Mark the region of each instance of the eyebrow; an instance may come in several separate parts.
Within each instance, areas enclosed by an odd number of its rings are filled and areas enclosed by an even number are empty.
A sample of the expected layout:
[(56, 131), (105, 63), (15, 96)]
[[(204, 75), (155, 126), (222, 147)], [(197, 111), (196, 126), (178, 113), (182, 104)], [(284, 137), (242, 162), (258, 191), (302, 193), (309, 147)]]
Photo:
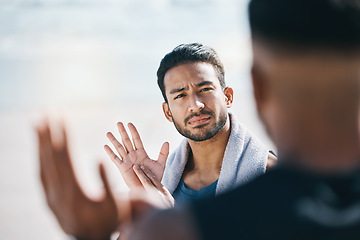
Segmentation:
[(197, 87), (201, 87), (207, 85), (213, 85), (213, 82), (209, 81), (203, 81), (196, 85)]
[[(210, 81), (203, 81), (201, 82), (197, 84), (196, 83), (196, 87), (201, 87), (206, 85), (210, 85), (214, 84)], [(170, 91), (170, 94), (172, 94), (184, 91), (184, 90), (188, 88), (183, 87), (181, 88), (177, 88)]]
[(181, 92), (186, 89), (185, 88), (185, 87), (180, 88), (174, 89), (170, 91), (170, 94), (179, 93), (177, 92)]

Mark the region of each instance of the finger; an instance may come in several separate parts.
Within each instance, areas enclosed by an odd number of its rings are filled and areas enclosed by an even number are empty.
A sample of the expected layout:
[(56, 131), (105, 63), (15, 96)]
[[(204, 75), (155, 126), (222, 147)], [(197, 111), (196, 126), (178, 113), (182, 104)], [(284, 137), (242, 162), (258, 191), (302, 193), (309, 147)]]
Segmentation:
[(59, 157), (61, 157), (61, 162), (65, 164), (67, 168), (66, 170), (72, 171), (71, 172), (74, 177), (75, 176), (70, 154), (69, 152), (68, 139), (67, 133), (65, 125), (66, 124), (62, 121), (61, 120), (59, 128), (60, 127), (61, 136), (60, 140)]
[(68, 139), (65, 124), (62, 120), (58, 125), (59, 131), (60, 134), (56, 140), (52, 137), (52, 146), (55, 166), (57, 170), (59, 178), (61, 178), (61, 182), (67, 183), (65, 187), (79, 187), (78, 181), (77, 181), (72, 163), (68, 145)]
[(133, 168), (134, 171), (142, 184), (145, 189), (149, 191), (153, 191), (155, 187), (152, 182), (145, 174), (140, 168), (138, 165), (134, 165)]
[(149, 178), (154, 186), (159, 190), (161, 190), (163, 186), (161, 183), (151, 171), (147, 168), (145, 166), (141, 165), (140, 167), (143, 172), (147, 177), (148, 178)]
[(106, 152), (110, 158), (113, 162), (118, 168), (120, 171), (121, 165), (122, 161), (123, 162), (112, 150), (108, 145), (104, 145), (104, 148)]
[(167, 157), (168, 159), (169, 151), (169, 143), (167, 142), (165, 142), (162, 146), (160, 151), (158, 159), (158, 163), (165, 168)]
[(142, 183), (144, 187), (149, 193), (153, 192), (153, 194), (155, 190), (157, 190), (161, 192), (165, 198), (163, 198), (169, 205), (169, 207), (173, 207), (175, 202), (173, 197), (170, 193), (156, 178), (151, 172), (151, 171), (142, 166), (139, 169), (139, 166), (134, 166), (133, 168), (138, 177)]
[(169, 191), (165, 186), (162, 186), (161, 192), (166, 196), (167, 196), (169, 200), (173, 203), (174, 203), (174, 199), (172, 195)]
[(100, 163), (99, 166), (99, 170), (101, 179), (104, 186), (105, 192), (105, 199), (110, 201), (115, 202), (115, 199), (110, 185), (104, 165)]
[(39, 147), (40, 169), (40, 175), (45, 194), (47, 203), (52, 211), (57, 212), (57, 208), (55, 203), (59, 195), (62, 196), (62, 190), (61, 186), (62, 184), (59, 180), (54, 159), (52, 146), (51, 143), (51, 136), (49, 124), (48, 120), (45, 120), (42, 126), (38, 127)]
[(44, 127), (43, 125), (39, 125), (35, 127), (35, 129), (37, 134), (38, 142), (38, 148), (39, 162), (39, 166), (41, 182), (45, 191), (47, 191), (48, 187), (47, 180), (46, 171), (44, 170), (46, 166), (46, 160), (45, 162), (46, 157), (44, 153), (44, 148), (43, 137)]
[(174, 206), (174, 203), (175, 201), (173, 197), (169, 191), (165, 186), (163, 186), (159, 180), (157, 180), (155, 176), (150, 170), (143, 166), (140, 166), (141, 169), (144, 173), (151, 181), (154, 186), (164, 195), (171, 205), (172, 206)]
[(171, 193), (170, 194), (169, 190), (164, 186), (163, 185), (160, 191), (165, 197), (164, 200), (165, 200), (170, 204), (169, 207), (173, 207), (175, 204), (175, 200)]
[(127, 154), (127, 152), (123, 146), (114, 136), (111, 132), (108, 132), (106, 135), (107, 137), (113, 145), (118, 153), (121, 159), (123, 159)]
[(38, 143), (39, 149), (40, 170), (41, 180), (42, 178), (42, 183), (45, 189), (45, 191), (47, 190), (49, 185), (52, 185), (57, 174), (54, 166), (53, 159), (52, 151), (50, 141), (51, 143), (50, 131), (49, 126), (47, 121), (42, 125), (37, 127), (37, 131), (39, 144)]
[(124, 123), (119, 122), (117, 125), (118, 129), (122, 139), (122, 141), (126, 151), (129, 152), (135, 151), (131, 141), (125, 128), (123, 124)]
[(142, 141), (138, 132), (135, 126), (131, 123), (129, 123), (128, 126), (129, 129), (133, 140), (134, 146), (136, 150), (142, 149), (144, 148), (143, 145)]

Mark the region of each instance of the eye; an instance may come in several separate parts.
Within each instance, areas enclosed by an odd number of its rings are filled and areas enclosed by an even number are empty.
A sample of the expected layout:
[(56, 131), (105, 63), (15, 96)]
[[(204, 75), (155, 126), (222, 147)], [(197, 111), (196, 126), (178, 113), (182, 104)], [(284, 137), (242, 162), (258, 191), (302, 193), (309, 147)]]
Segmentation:
[(200, 90), (200, 92), (211, 91), (213, 89), (211, 88), (204, 88)]
[(181, 94), (177, 95), (174, 99), (174, 100), (177, 99), (184, 97), (185, 97), (185, 94)]

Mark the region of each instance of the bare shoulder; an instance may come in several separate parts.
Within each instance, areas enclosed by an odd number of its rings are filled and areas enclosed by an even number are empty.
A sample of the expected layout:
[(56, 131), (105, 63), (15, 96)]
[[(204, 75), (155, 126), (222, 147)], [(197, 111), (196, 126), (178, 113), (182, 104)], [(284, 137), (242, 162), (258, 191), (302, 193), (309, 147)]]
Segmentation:
[(278, 160), (276, 156), (272, 153), (270, 152), (269, 151), (268, 156), (266, 167), (266, 171), (267, 171), (276, 165)]
[(155, 211), (142, 220), (139, 224), (137, 228), (131, 236), (131, 240), (139, 240), (143, 239), (152, 240), (181, 240), (185, 239), (190, 240), (200, 240), (199, 236), (197, 232), (196, 224), (191, 214), (188, 209), (184, 208), (171, 208), (173, 209)]

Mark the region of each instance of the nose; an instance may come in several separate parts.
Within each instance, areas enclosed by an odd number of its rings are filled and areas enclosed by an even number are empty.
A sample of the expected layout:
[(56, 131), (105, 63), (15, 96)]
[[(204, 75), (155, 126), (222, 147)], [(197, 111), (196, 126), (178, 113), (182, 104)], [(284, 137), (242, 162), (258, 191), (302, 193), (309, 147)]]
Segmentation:
[(205, 105), (202, 100), (202, 99), (197, 96), (194, 96), (189, 99), (190, 100), (189, 107), (189, 112), (197, 112), (205, 107)]

